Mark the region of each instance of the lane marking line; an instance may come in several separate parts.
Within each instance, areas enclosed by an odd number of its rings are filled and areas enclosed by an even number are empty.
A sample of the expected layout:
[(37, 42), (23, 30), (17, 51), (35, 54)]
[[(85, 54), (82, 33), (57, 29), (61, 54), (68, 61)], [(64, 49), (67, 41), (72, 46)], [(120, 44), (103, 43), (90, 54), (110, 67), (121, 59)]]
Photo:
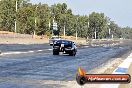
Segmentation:
[(48, 49), (46, 50), (50, 50), (50, 51), (54, 49)]
[(126, 68), (118, 67), (115, 72), (126, 73), (128, 70), (128, 68)]
[(17, 54), (21, 54), (32, 53), (40, 51), (39, 52), (46, 50), (50, 50), (51, 51), (53, 49), (45, 49), (43, 50), (30, 50), (26, 52), (22, 51), (13, 51), (15, 52), (12, 51), (8, 52), (4, 52), (0, 54), (1, 55), (6, 55)]
[(39, 51), (44, 51), (42, 50), (36, 50)]
[(36, 52), (34, 51), (27, 51), (31, 53)]

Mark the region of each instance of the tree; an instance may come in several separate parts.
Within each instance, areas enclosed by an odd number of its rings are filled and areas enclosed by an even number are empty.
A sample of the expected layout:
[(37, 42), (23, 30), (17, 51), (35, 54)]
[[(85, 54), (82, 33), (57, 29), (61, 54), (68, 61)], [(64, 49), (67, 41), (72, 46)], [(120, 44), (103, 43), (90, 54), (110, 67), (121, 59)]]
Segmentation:
[[(0, 21), (0, 25), (1, 23), (0, 28), (3, 30), (10, 31), (14, 32), (15, 23), (16, 17), (17, 19), (16, 6), (15, 8), (16, 4), (16, 0), (1, 0), (0, 3), (0, 8), (1, 12), (0, 13), (0, 19), (1, 17)], [(19, 9), (22, 2), (26, 2), (29, 0), (17, 0), (18, 9)]]
[(122, 35), (121, 33), (122, 38), (128, 39), (132, 39), (132, 28), (128, 27), (125, 27), (121, 29), (122, 33), (121, 31)]
[(37, 28), (38, 26), (37, 30), (37, 34), (40, 35), (44, 34), (47, 32), (45, 31), (50, 31), (49, 28), (49, 20), (50, 16), (49, 12), (50, 14), (49, 6), (46, 4), (39, 4), (37, 10), (37, 16), (36, 16), (38, 20)]
[(28, 4), (28, 7), (24, 7), (19, 9), (17, 16), (18, 18), (17, 17), (18, 22), (18, 26), (20, 26), (16, 28), (18, 28), (18, 32), (22, 33), (31, 34), (35, 28), (34, 23), (35, 25), (34, 16), (34, 9), (32, 5), (30, 4)]
[[(5, 31), (10, 31), (14, 32), (15, 24), (15, 19), (17, 23), (17, 32), (20, 33), (32, 34), (35, 31), (37, 35), (41, 35), (43, 34), (48, 35), (52, 33), (53, 27), (53, 20), (58, 23), (57, 24), (58, 30), (53, 32), (56, 34), (63, 35), (64, 29), (65, 26), (66, 35), (71, 36), (75, 36), (77, 31), (79, 37), (87, 38), (95, 38), (95, 34), (96, 34), (96, 38), (108, 38), (113, 35), (115, 39), (116, 38), (120, 38), (122, 37), (127, 38), (131, 38), (131, 32), (132, 28), (126, 27), (122, 28), (117, 25), (114, 21), (112, 21), (103, 13), (92, 12), (89, 16), (87, 15), (82, 15), (84, 16), (79, 15), (75, 15), (73, 14), (71, 9), (67, 7), (67, 4), (65, 3), (60, 4), (60, 3), (49, 6), (47, 4), (43, 4), (39, 3), (40, 4), (35, 4), (29, 3), (29, 0), (17, 0), (17, 5), (18, 9), (16, 13), (16, 6), (15, 8), (16, 0), (1, 0), (0, 3), (0, 30)], [(110, 28), (110, 32), (109, 34), (109, 30)], [(110, 23), (110, 25), (107, 24)], [(35, 22), (36, 20), (36, 24)], [(49, 24), (50, 22), (50, 26)], [(89, 22), (89, 26), (88, 24)]]
[(93, 13), (89, 15), (89, 25), (92, 35), (89, 37), (94, 37), (94, 33), (96, 32), (97, 36), (97, 38), (105, 38), (107, 34), (106, 29), (107, 31), (107, 23), (108, 23), (107, 19), (103, 13), (97, 13), (93, 12)]
[(111, 30), (111, 34), (112, 34), (114, 38), (121, 38), (121, 29), (118, 25), (113, 22), (115, 21), (111, 21), (109, 26)]
[(1, 12), (0, 11), (1, 24), (1, 28), (2, 30), (6, 30), (7, 32), (7, 30), (12, 31), (14, 31), (14, 26), (15, 22), (14, 24), (15, 20), (15, 15), (17, 15), (13, 13), (15, 13), (15, 8), (14, 10), (15, 7), (14, 6), (15, 2), (11, 0), (1, 0), (0, 4), (0, 8)]

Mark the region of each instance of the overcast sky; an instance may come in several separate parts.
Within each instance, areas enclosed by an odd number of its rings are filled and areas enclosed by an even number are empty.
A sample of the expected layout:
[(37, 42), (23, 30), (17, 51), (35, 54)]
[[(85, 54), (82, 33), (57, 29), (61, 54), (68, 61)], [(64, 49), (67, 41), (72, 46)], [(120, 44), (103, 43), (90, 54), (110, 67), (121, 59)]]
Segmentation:
[(128, 26), (132, 27), (132, 0), (29, 0), (33, 3), (45, 3), (49, 5), (52, 5), (56, 3), (63, 3), (65, 2), (68, 6), (68, 8), (71, 8), (73, 12), (73, 14), (87, 15), (94, 11), (97, 12), (101, 12), (105, 14), (106, 16), (110, 17), (112, 21), (116, 21), (114, 22), (116, 23), (120, 26), (123, 27)]

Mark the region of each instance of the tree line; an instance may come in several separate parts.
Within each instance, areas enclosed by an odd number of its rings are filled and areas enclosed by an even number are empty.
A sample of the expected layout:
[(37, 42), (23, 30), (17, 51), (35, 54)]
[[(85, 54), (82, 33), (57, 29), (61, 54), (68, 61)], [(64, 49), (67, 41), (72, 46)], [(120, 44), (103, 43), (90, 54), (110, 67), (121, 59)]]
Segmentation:
[(3, 31), (9, 31), (14, 32), (15, 28), (15, 20), (16, 22), (16, 31), (17, 33), (28, 34), (33, 34), (34, 31), (37, 35), (46, 35), (51, 36), (53, 28), (53, 19), (56, 23), (57, 22), (58, 31), (54, 33), (57, 33), (62, 36), (64, 31), (64, 26), (66, 32), (65, 32), (67, 36), (75, 36), (77, 32), (79, 37), (88, 38), (94, 38), (98, 39), (105, 38), (132, 38), (132, 28), (128, 27), (123, 27), (125, 28), (120, 27), (113, 21), (103, 13), (101, 13), (93, 12), (88, 15), (75, 15), (73, 14), (71, 9), (67, 7), (67, 4), (65, 3), (60, 4), (60, 3), (49, 6), (48, 4), (43, 4), (41, 3), (37, 4), (33, 4), (28, 1), (30, 0), (17, 0), (17, 11), (16, 8), (16, 0), (1, 0), (0, 3), (0, 30)]

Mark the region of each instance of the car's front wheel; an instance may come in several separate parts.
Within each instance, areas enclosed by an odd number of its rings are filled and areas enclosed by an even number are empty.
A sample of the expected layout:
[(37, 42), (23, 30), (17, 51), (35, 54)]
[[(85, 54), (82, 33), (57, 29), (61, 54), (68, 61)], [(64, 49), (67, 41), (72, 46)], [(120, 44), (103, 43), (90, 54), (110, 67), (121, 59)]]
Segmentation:
[(70, 53), (68, 54), (71, 56), (75, 56), (76, 55), (76, 51), (74, 50)]
[(59, 51), (55, 50), (53, 50), (53, 55), (59, 55)]

